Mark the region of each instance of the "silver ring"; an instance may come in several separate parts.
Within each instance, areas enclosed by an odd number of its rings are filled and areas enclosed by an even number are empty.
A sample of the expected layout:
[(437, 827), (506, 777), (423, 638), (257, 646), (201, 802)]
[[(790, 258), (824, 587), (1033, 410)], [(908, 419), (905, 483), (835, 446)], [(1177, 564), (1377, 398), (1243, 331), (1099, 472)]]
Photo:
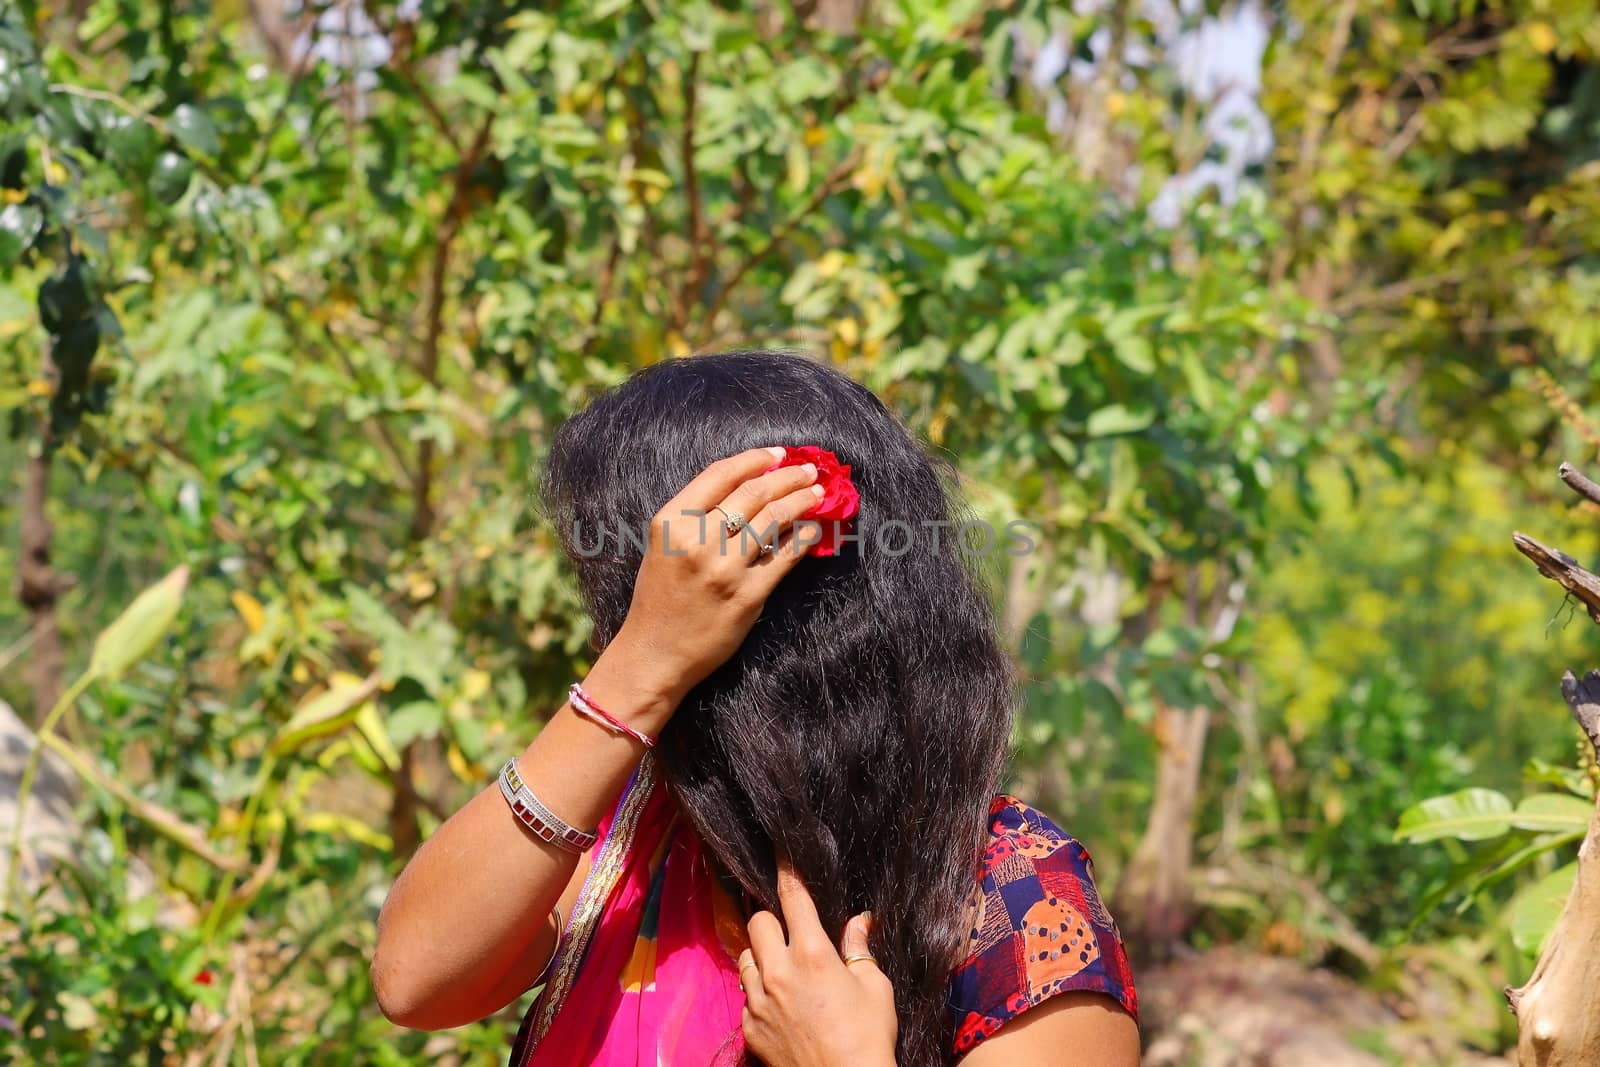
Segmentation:
[(772, 554), (775, 550), (775, 545), (772, 543), (766, 543), (761, 545), (760, 550), (761, 554)]
[(727, 510), (715, 504), (712, 508), (724, 514), (725, 520), (723, 524), (726, 534), (731, 537), (736, 535), (749, 524), (746, 519), (740, 512)]

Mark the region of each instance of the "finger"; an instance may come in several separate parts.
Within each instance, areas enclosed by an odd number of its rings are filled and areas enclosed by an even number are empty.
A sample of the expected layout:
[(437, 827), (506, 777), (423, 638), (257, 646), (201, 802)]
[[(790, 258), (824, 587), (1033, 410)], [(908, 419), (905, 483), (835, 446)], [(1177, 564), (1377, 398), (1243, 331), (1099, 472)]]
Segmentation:
[(779, 964), (787, 953), (782, 926), (777, 917), (769, 911), (759, 911), (751, 917), (747, 924), (751, 950), (756, 963), (766, 971)]
[(809, 464), (777, 468), (742, 482), (716, 503), (726, 512), (737, 512), (747, 517), (755, 515), (772, 502), (814, 483), (817, 477), (817, 466)]
[(667, 505), (673, 513), (688, 510), (708, 510), (726, 497), (743, 482), (760, 475), (783, 457), (785, 450), (780, 447), (751, 449), (713, 462), (687, 484)]
[(831, 942), (822, 926), (812, 896), (787, 857), (779, 857), (777, 879), (779, 897), (790, 946), (815, 946), (820, 942), (831, 946)]
[(738, 962), (740, 984), (745, 994), (747, 1007), (759, 1013), (765, 1002), (766, 994), (763, 984), (759, 964), (755, 961), (754, 950), (747, 948), (740, 955)]
[(773, 551), (761, 553), (749, 569), (763, 576), (759, 587), (763, 597), (769, 596), (781, 579), (793, 570), (799, 562), (807, 557), (809, 548), (818, 542), (815, 528), (797, 527), (792, 525), (773, 544)]
[(763, 507), (749, 523), (760, 544), (772, 544), (796, 521), (814, 507), (824, 494), (821, 485), (809, 484), (772, 501)]
[(852, 917), (847, 923), (840, 944), (841, 959), (855, 955), (870, 954), (869, 939), (869, 912)]

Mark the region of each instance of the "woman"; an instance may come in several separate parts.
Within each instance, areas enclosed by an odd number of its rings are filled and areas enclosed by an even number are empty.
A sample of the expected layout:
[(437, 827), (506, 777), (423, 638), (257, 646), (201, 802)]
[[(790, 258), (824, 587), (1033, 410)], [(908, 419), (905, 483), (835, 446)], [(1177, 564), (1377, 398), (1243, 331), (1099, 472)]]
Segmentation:
[(1088, 854), (1040, 813), (996, 791), (1014, 718), (1015, 686), (987, 601), (951, 525), (947, 478), (875, 396), (837, 371), (789, 353), (738, 352), (667, 361), (639, 373), (563, 425), (553, 443), (542, 492), (577, 571), (599, 656), (569, 700), (501, 776), (427, 840), (398, 879), (382, 912), (372, 976), (382, 1010), (398, 1024), (428, 1029), (461, 1025), (502, 1009), (543, 978), (512, 1055), (513, 1067), (554, 1064), (910, 1067), (1042, 1063), (1124, 1067), (1138, 1063), (1135, 993), (1122, 944), (1095, 888)]

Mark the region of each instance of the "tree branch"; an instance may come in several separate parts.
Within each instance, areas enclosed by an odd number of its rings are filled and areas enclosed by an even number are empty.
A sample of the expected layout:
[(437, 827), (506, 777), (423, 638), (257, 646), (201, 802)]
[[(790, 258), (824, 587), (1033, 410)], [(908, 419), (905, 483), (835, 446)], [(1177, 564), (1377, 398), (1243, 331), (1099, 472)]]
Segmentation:
[(139, 796), (122, 783), (100, 771), (89, 758), (60, 737), (47, 730), (38, 735), (37, 742), (60, 756), (80, 777), (115, 797), (133, 814), (164, 836), (221, 870), (238, 873), (252, 869), (247, 857), (227, 854), (215, 849), (201, 830), (182, 821), (178, 816), (164, 808)]
[(1597, 755), (1600, 756), (1600, 671), (1589, 671), (1580, 682), (1570, 670), (1562, 676), (1561, 687), (1564, 698), (1574, 718), (1586, 734)]
[(1558, 475), (1571, 489), (1592, 503), (1600, 504), (1600, 485), (1590, 479), (1580, 472), (1569, 463), (1563, 462), (1558, 469)]
[(1512, 539), (1515, 547), (1536, 564), (1541, 574), (1559, 584), (1584, 605), (1591, 618), (1600, 624), (1600, 578), (1580, 566), (1574, 558), (1519, 532), (1513, 532)]
[(698, 345), (704, 345), (712, 335), (716, 318), (737, 286), (749, 272), (777, 249), (793, 230), (822, 205), (828, 196), (839, 190), (854, 171), (861, 154), (859, 146), (833, 169), (803, 206), (774, 230), (765, 243), (738, 266), (708, 306), (705, 319), (701, 326)]
[[(483, 120), (471, 146), (458, 162), (454, 176), (452, 193), (434, 250), (429, 270), (424, 335), (418, 366), (419, 374), (429, 386), (436, 385), (437, 379), (445, 284), (453, 242), (469, 209), (468, 198), (472, 176), (487, 149), (495, 115), (491, 112)], [(423, 540), (432, 529), (435, 515), (432, 500), (432, 470), (436, 443), (430, 438), (423, 438), (419, 443), (413, 487), (414, 497), (410, 532), (413, 540)]]
[(689, 229), (690, 259), (683, 286), (678, 298), (677, 326), (681, 331), (687, 322), (690, 310), (703, 287), (709, 268), (711, 250), (705, 222), (702, 195), (699, 182), (694, 143), (697, 103), (697, 87), (700, 59), (700, 52), (694, 52), (684, 77), (684, 103), (685, 111), (680, 142), (680, 152), (689, 212)]

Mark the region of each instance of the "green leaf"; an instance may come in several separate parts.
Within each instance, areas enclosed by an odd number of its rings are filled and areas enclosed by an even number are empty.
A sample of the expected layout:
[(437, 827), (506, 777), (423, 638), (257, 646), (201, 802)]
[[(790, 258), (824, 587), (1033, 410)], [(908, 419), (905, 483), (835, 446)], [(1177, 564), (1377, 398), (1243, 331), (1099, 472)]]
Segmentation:
[(1519, 892), (1509, 904), (1507, 919), (1512, 939), (1519, 950), (1531, 956), (1540, 953), (1544, 942), (1556, 923), (1574, 884), (1578, 870), (1578, 863), (1574, 861)]
[(19, 259), (22, 253), (32, 246), (43, 228), (44, 214), (39, 208), (25, 203), (11, 203), (0, 209), (0, 265), (11, 266)]
[(1497, 791), (1475, 787), (1427, 799), (1407, 810), (1401, 816), (1393, 839), (1420, 843), (1448, 837), (1468, 841), (1486, 840), (1506, 834), (1512, 826), (1512, 806), (1507, 797)]
[(188, 565), (180, 565), (157, 583), (144, 591), (96, 638), (88, 671), (98, 678), (117, 680), (131, 666), (146, 655), (170, 628), (178, 615), (189, 576)]
[(1569, 794), (1542, 793), (1526, 797), (1517, 805), (1512, 825), (1518, 829), (1542, 832), (1585, 831), (1594, 812), (1594, 804)]
[(1163, 628), (1154, 631), (1147, 637), (1143, 645), (1143, 651), (1145, 655), (1156, 658), (1169, 658), (1177, 654), (1180, 648), (1179, 643), (1174, 635), (1170, 630)]
[(1141, 336), (1128, 336), (1115, 339), (1113, 343), (1113, 353), (1117, 359), (1131, 370), (1143, 375), (1153, 374), (1156, 369), (1154, 352), (1149, 342)]
[(363, 680), (344, 679), (336, 682), (321, 693), (303, 702), (274, 738), (271, 746), (274, 753), (283, 754), (295, 751), (309, 742), (338, 732), (355, 722), (364, 705), (369, 703), (379, 684), (379, 676), (373, 675)]
[(1114, 404), (1099, 409), (1092, 413), (1087, 420), (1087, 434), (1092, 437), (1097, 437), (1139, 432), (1149, 427), (1155, 420), (1155, 412), (1153, 408), (1134, 410), (1120, 404)]
[(161, 202), (170, 205), (181, 199), (189, 187), (193, 170), (191, 162), (181, 154), (169, 151), (161, 154), (150, 177), (149, 186), (150, 192)]
[(188, 103), (176, 107), (168, 124), (174, 136), (184, 147), (208, 157), (215, 158), (221, 154), (221, 144), (215, 125), (206, 113)]
[(434, 701), (416, 700), (405, 704), (386, 717), (385, 726), (390, 742), (397, 747), (403, 747), (419, 737), (432, 737), (437, 735), (445, 720), (444, 710)]

